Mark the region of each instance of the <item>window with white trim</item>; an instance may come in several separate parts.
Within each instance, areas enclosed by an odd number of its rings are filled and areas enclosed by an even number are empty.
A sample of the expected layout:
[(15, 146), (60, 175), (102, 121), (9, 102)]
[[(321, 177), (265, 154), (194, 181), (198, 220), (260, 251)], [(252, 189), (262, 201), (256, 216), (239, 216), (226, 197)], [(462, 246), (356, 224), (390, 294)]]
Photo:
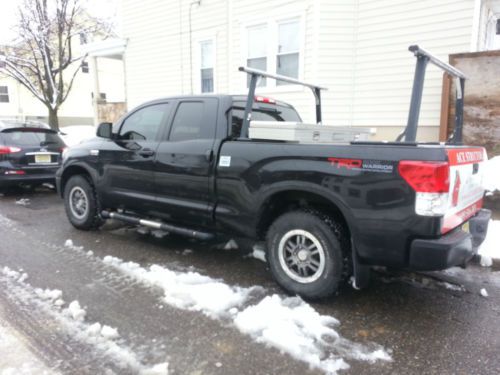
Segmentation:
[[(247, 29), (247, 57), (246, 66), (257, 69), (267, 71), (267, 53), (268, 55), (267, 46), (267, 40), (268, 36), (267, 34), (268, 26), (265, 24), (261, 25), (253, 26)], [(266, 86), (266, 78), (262, 77), (258, 82), (258, 86)], [(248, 86), (249, 80), (247, 84)]]
[[(301, 16), (283, 19), (272, 19), (262, 24), (247, 26), (243, 34), (246, 39), (246, 52), (244, 64), (249, 67), (274, 73), (294, 78), (300, 78), (301, 60), (303, 50), (301, 32)], [(269, 87), (267, 88), (285, 85), (290, 85), (290, 83), (262, 78), (258, 82), (258, 86)], [(247, 87), (250, 78), (251, 77), (247, 77)]]
[(0, 86), (0, 103), (9, 103), (9, 99), (8, 86)]
[[(300, 42), (300, 34), (299, 36), (300, 27), (299, 20), (295, 19), (278, 23), (277, 32), (278, 36), (278, 40), (276, 60), (276, 73), (282, 75), (294, 78), (298, 78), (299, 70)], [(285, 85), (290, 83), (277, 80), (276, 85)]]
[(200, 65), (201, 93), (209, 93), (214, 92), (214, 68), (215, 62), (214, 45), (213, 40), (208, 40), (200, 42), (200, 53), (201, 57), (200, 61)]

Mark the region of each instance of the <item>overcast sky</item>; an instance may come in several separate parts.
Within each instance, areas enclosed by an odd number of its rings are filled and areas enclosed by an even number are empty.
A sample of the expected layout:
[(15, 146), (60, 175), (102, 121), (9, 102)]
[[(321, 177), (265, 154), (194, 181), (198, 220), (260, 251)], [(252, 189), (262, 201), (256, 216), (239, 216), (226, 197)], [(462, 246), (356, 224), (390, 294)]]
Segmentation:
[[(17, 10), (19, 5), (23, 3), (23, 0), (2, 0), (0, 7), (0, 44), (7, 44), (16, 36), (12, 30), (13, 25), (15, 25), (17, 18)], [(87, 3), (91, 14), (108, 19), (115, 19), (118, 11), (119, 0), (79, 0), (83, 3)]]

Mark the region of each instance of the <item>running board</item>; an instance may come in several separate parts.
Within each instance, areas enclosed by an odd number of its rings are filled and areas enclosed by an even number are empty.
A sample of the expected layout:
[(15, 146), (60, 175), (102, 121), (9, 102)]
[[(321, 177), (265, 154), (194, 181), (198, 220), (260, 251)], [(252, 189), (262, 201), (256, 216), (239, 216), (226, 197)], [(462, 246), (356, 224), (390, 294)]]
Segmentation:
[(105, 219), (110, 218), (121, 221), (131, 224), (138, 225), (142, 225), (150, 228), (163, 230), (180, 235), (201, 240), (207, 240), (214, 239), (215, 235), (211, 233), (204, 232), (193, 230), (188, 228), (180, 227), (156, 221), (147, 220), (124, 214), (115, 212), (110, 212), (105, 210), (101, 212), (101, 217)]

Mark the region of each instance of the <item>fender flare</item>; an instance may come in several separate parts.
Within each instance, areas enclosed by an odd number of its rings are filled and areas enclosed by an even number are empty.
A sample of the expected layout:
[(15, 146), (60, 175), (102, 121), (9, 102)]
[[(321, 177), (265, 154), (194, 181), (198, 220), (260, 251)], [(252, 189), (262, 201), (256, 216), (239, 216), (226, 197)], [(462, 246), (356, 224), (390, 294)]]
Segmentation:
[(95, 183), (97, 175), (96, 171), (85, 163), (80, 161), (76, 161), (67, 165), (66, 164), (62, 170), (60, 177), (60, 193), (61, 197), (63, 197), (64, 191), (64, 186), (68, 179), (66, 176), (67, 176), (69, 172), (68, 171), (75, 168), (82, 169), (89, 175), (95, 187)]
[(345, 220), (348, 226), (352, 238), (354, 238), (354, 234), (357, 233), (357, 226), (348, 205), (344, 201), (342, 197), (327, 188), (314, 183), (291, 181), (281, 181), (268, 186), (265, 190), (261, 191), (256, 195), (260, 197), (258, 201), (256, 215), (260, 218), (265, 209), (265, 204), (274, 195), (288, 191), (294, 191), (315, 194), (327, 200), (337, 207)]

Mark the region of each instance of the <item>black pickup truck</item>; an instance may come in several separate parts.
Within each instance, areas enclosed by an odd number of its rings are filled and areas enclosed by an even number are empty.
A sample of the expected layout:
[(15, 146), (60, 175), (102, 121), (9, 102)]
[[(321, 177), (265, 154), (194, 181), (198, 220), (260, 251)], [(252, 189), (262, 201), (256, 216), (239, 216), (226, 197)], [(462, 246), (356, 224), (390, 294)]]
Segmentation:
[[(291, 105), (254, 95), (258, 77), (263, 76), (306, 85), (312, 89), (316, 100), (318, 124), (321, 120), (320, 88), (292, 79), (242, 67), (250, 75), (249, 96), (212, 95), (171, 97), (146, 103), (134, 109), (113, 125), (106, 123), (100, 125), (97, 138), (68, 149), (63, 156), (63, 164), (57, 175), (58, 190), (64, 199), (68, 218), (76, 228), (87, 230), (99, 227), (107, 217), (209, 241), (217, 236), (247, 238), (257, 241), (265, 241), (268, 264), (275, 279), (285, 290), (310, 298), (324, 297), (336, 292), (341, 281), (354, 274), (355, 285), (361, 287), (366, 284), (370, 266), (377, 265), (416, 270), (438, 270), (467, 263), (485, 237), (491, 212), (481, 208), (484, 191), (481, 186), (482, 165), (487, 156), (482, 148), (460, 145), (460, 117), (450, 143), (415, 143), (416, 119), (412, 114), (405, 132), (397, 142), (352, 142), (341, 144), (320, 144), (248, 139), (250, 120), (300, 122), (300, 116)], [(462, 74), (418, 47), (412, 47), (417, 59), (416, 83), (423, 78), (422, 62), (432, 62), (463, 81)], [(410, 112), (419, 112), (421, 89), (415, 83)]]

